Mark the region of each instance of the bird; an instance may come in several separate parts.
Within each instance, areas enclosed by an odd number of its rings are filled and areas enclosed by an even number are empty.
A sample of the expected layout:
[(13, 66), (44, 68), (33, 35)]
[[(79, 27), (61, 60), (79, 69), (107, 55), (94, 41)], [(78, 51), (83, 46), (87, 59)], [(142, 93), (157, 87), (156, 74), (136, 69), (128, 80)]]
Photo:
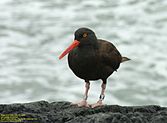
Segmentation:
[[(85, 90), (83, 98), (79, 103), (75, 103), (80, 107), (91, 107), (93, 108), (103, 106), (103, 101), (105, 97), (105, 93), (107, 81), (108, 77), (119, 68), (120, 64), (126, 61), (131, 60), (127, 57), (123, 57), (114, 45), (110, 42), (102, 39), (98, 39), (96, 36), (95, 32), (93, 31), (89, 28), (85, 27), (80, 27), (82, 28), (77, 29), (74, 34), (74, 40), (70, 46), (59, 56), (59, 59), (61, 59), (66, 55), (68, 54), (68, 63), (69, 67), (76, 76), (85, 81)], [(99, 98), (99, 100), (95, 103), (90, 105), (87, 101), (88, 97), (88, 93), (90, 88), (90, 81), (100, 80), (98, 79), (102, 80), (101, 88), (101, 92)]]

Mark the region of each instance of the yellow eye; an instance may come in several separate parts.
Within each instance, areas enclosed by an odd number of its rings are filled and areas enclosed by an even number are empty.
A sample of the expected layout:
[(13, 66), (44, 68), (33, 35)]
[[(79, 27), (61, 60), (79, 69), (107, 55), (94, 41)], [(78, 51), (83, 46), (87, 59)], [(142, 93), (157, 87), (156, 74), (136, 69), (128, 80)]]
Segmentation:
[(85, 32), (83, 35), (84, 38), (88, 36), (87, 32), (86, 34)]

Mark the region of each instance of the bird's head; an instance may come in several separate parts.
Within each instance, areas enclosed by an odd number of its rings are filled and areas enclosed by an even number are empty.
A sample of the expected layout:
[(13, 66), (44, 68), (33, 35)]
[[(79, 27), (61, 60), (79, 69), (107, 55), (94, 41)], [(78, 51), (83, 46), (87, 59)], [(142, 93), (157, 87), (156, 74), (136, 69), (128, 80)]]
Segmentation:
[(59, 60), (60, 59), (62, 58), (76, 47), (88, 46), (89, 45), (95, 46), (96, 45), (97, 39), (95, 33), (91, 30), (87, 28), (79, 28), (79, 29), (75, 31), (74, 36), (75, 36), (74, 40), (70, 46), (59, 56)]
[(86, 28), (79, 28), (79, 29), (75, 31), (74, 36), (75, 36), (74, 40), (76, 40), (80, 42), (80, 46), (85, 45), (91, 45), (92, 43), (92, 45), (96, 42), (94, 41), (98, 41), (97, 40), (95, 33), (90, 29)]

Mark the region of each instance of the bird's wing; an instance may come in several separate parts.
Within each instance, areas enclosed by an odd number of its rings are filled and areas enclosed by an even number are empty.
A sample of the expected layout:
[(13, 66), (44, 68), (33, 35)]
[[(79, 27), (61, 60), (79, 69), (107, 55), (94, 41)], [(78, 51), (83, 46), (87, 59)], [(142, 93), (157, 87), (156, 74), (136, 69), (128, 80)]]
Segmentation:
[(113, 44), (107, 41), (101, 40), (100, 39), (98, 40), (99, 46), (99, 55), (100, 59), (102, 62), (104, 64), (108, 66), (112, 67), (112, 69), (116, 70), (118, 69), (121, 62), (122, 58), (121, 54), (119, 52)]

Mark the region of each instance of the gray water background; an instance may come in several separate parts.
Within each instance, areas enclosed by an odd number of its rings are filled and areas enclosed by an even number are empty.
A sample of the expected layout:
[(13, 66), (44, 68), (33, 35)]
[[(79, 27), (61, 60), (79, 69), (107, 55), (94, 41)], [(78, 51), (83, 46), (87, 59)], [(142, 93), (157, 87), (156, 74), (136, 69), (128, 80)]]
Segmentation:
[[(118, 71), (112, 74), (108, 80), (105, 102), (107, 104), (132, 105), (158, 104), (167, 106), (167, 22), (167, 0), (0, 0), (0, 103), (17, 103), (41, 100), (54, 101), (70, 101), (74, 102), (78, 101), (83, 97), (84, 85), (84, 81), (76, 77), (68, 67), (67, 62), (67, 56), (61, 60), (58, 60), (58, 57), (63, 50), (71, 43), (74, 37), (73, 35), (74, 31), (80, 27), (88, 27), (94, 30), (99, 38), (108, 40), (116, 46), (123, 56), (127, 56), (132, 59), (132, 60), (121, 65)], [(100, 93), (101, 80), (96, 82), (91, 82), (91, 89), (89, 95), (89, 102), (92, 103), (97, 101)]]

